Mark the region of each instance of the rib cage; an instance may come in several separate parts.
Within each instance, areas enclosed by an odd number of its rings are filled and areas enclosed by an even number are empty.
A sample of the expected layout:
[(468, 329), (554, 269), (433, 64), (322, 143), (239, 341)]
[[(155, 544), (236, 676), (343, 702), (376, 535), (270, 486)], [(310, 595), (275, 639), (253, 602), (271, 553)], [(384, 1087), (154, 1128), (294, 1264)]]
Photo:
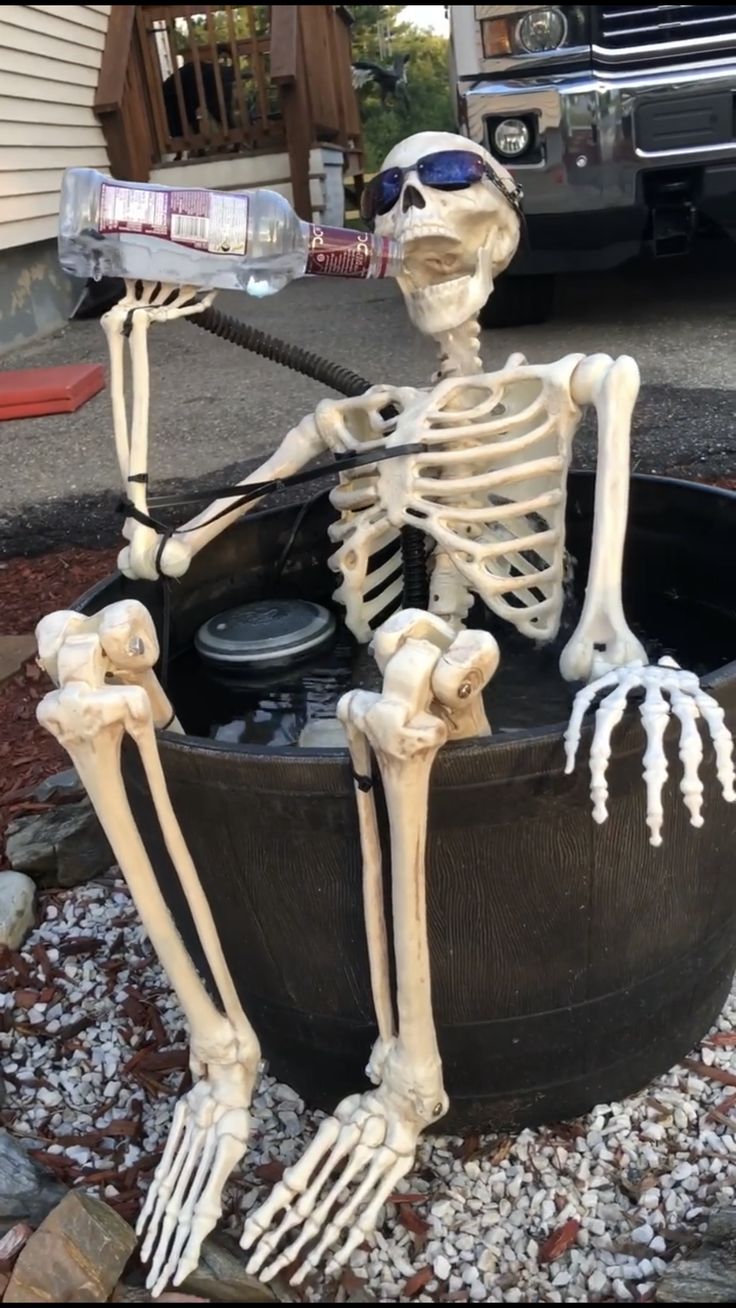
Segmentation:
[[(374, 630), (401, 605), (403, 589), (400, 531), (389, 523), (379, 500), (377, 465), (373, 464), (341, 475), (338, 486), (330, 493), (331, 502), (340, 513), (340, 519), (329, 528), (330, 539), (340, 546), (329, 559), (329, 565), (341, 578), (333, 596), (345, 609), (347, 627), (360, 642), (368, 643)], [(319, 406), (316, 416), (321, 433), (335, 453), (384, 447), (409, 399), (416, 397), (417, 391), (405, 389), (400, 391), (377, 387), (357, 399)]]
[(550, 641), (558, 631), (564, 596), (566, 483), (573, 440), (581, 415), (570, 394), (571, 376), (583, 355), (573, 355), (551, 365), (523, 365), (476, 377), (442, 382), (430, 392), (402, 392), (403, 403), (395, 419), (386, 425), (380, 444), (387, 447), (419, 442), (424, 452), (382, 461), (342, 479), (331, 499), (342, 515), (330, 536), (341, 544), (329, 562), (344, 575), (335, 597), (345, 604), (348, 626), (362, 641), (401, 601), (399, 530), (404, 525), (419, 526), (453, 562), (464, 582), (492, 611), (532, 638)]

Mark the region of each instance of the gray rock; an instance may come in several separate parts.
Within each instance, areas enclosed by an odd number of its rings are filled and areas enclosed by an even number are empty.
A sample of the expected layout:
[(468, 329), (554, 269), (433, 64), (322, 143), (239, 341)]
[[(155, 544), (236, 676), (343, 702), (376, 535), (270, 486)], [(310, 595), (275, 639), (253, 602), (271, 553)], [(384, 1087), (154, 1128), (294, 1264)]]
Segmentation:
[(0, 1220), (4, 1226), (7, 1220), (14, 1222), (27, 1221), (33, 1226), (43, 1221), (51, 1209), (65, 1197), (67, 1189), (34, 1163), (22, 1145), (4, 1130), (0, 1130)]
[(78, 1303), (107, 1301), (136, 1245), (135, 1233), (128, 1223), (104, 1202), (79, 1190), (71, 1190), (48, 1215), (26, 1244), (15, 1265), (5, 1298), (9, 1303)]
[(40, 814), (16, 820), (9, 826), (6, 846), (8, 858), (15, 868), (32, 876), (45, 886), (56, 885), (67, 887), (81, 883), (107, 870), (115, 860), (89, 799), (80, 802), (50, 809)]
[(707, 1303), (730, 1302), (736, 1300), (736, 1209), (724, 1209), (711, 1214), (702, 1246), (693, 1253), (674, 1264), (657, 1286), (657, 1302), (688, 1303)]
[(0, 685), (22, 670), (25, 663), (36, 654), (36, 642), (33, 634), (23, 634), (21, 635), (0, 635)]
[(27, 875), (17, 871), (0, 871), (0, 946), (6, 946), (12, 950), (17, 950), (35, 923), (35, 884)]
[(46, 778), (33, 790), (32, 797), (39, 802), (45, 803), (59, 797), (77, 796), (81, 798), (84, 794), (84, 788), (75, 769), (73, 767)]
[(187, 1293), (220, 1302), (244, 1303), (293, 1302), (293, 1296), (283, 1282), (278, 1278), (266, 1285), (247, 1273), (245, 1267), (249, 1255), (243, 1253), (238, 1244), (223, 1232), (206, 1239), (202, 1247), (199, 1266), (182, 1284), (181, 1289)]

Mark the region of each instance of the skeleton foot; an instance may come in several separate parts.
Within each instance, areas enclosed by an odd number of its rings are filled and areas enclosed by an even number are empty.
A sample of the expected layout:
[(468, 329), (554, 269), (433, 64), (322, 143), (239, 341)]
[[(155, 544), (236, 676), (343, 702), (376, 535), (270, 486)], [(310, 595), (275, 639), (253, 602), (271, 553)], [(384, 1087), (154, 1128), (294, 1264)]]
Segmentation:
[[(392, 1057), (389, 1053), (380, 1089), (345, 1099), (322, 1126), (300, 1162), (288, 1169), (267, 1200), (247, 1222), (240, 1245), (246, 1248), (258, 1243), (246, 1269), (266, 1281), (297, 1261), (309, 1245), (313, 1245), (291, 1277), (291, 1284), (299, 1285), (330, 1251), (334, 1251), (326, 1270), (329, 1275), (345, 1265), (364, 1239), (375, 1229), (381, 1211), (398, 1182), (412, 1169), (419, 1135), (433, 1116), (439, 1117), (446, 1111), (447, 1101), (439, 1082), (435, 1101), (426, 1113), (427, 1096), (392, 1087)], [(396, 1050), (396, 1067), (401, 1056)]]
[(381, 1081), (377, 1089), (345, 1099), (323, 1125), (302, 1159), (288, 1170), (267, 1201), (246, 1223), (242, 1246), (254, 1249), (247, 1269), (266, 1280), (301, 1259), (291, 1283), (298, 1284), (332, 1251), (328, 1272), (339, 1269), (376, 1226), (382, 1208), (399, 1180), (411, 1170), (420, 1133), (448, 1110), (432, 1011), (425, 897), (425, 850), (430, 773), (437, 753), (449, 736), (468, 733), (471, 709), (498, 663), (498, 647), (487, 633), (459, 633), (436, 616), (420, 610), (406, 610), (384, 623), (375, 636), (374, 651), (384, 679), (381, 695), (355, 690), (340, 699), (337, 715), (346, 727), (357, 782), (367, 779), (370, 745), (380, 769), (390, 826), (394, 948), (396, 960), (396, 1035), (389, 999), (380, 880), (380, 853), (370, 789), (359, 794), (367, 932), (379, 1033), (369, 1066), (369, 1075)]
[(724, 799), (730, 803), (736, 800), (732, 736), (725, 724), (723, 710), (713, 697), (703, 691), (696, 676), (680, 668), (672, 659), (665, 657), (654, 667), (639, 662), (616, 668), (597, 668), (603, 674), (577, 694), (565, 738), (567, 773), (573, 772), (584, 714), (598, 695), (605, 692), (596, 713), (596, 722), (590, 753), (591, 788), (594, 821), (602, 824), (607, 818), (608, 787), (606, 774), (610, 757), (612, 732), (623, 716), (630, 693), (642, 689), (646, 692), (640, 711), (648, 745), (644, 757), (644, 775), (647, 791), (647, 821), (652, 846), (661, 846), (663, 817), (662, 792), (669, 770), (662, 740), (672, 713), (680, 722), (679, 752), (684, 772), (679, 786), (693, 826), (702, 827), (703, 786), (700, 775), (704, 747), (696, 723), (701, 716), (709, 731), (715, 750), (717, 773)]
[(229, 1023), (223, 1025), (231, 1058), (227, 1062), (227, 1048), (221, 1049), (216, 1062), (211, 1055), (205, 1064), (206, 1074), (176, 1106), (169, 1138), (136, 1226), (137, 1235), (145, 1237), (140, 1257), (144, 1263), (152, 1260), (146, 1285), (157, 1296), (171, 1280), (177, 1286), (196, 1268), (202, 1243), (221, 1217), (221, 1196), (227, 1178), (245, 1153), (249, 1135), (252, 1080)]

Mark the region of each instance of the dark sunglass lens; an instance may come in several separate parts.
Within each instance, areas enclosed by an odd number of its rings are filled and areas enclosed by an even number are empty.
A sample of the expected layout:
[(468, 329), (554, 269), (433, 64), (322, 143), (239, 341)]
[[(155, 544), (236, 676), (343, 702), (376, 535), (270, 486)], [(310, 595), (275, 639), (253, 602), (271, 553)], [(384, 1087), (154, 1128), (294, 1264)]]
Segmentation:
[(398, 168), (387, 171), (376, 180), (382, 182), (376, 193), (376, 214), (384, 214), (390, 211), (398, 200), (401, 190), (403, 178), (402, 171)]
[(402, 174), (400, 169), (391, 169), (374, 177), (364, 190), (362, 199), (361, 210), (363, 218), (367, 221), (373, 221), (376, 216), (384, 214), (390, 211), (398, 200), (401, 190)]
[(470, 152), (459, 150), (440, 152), (427, 156), (419, 162), (418, 173), (421, 181), (430, 186), (446, 189), (457, 189), (468, 186), (480, 180), (484, 173), (484, 163), (480, 157)]

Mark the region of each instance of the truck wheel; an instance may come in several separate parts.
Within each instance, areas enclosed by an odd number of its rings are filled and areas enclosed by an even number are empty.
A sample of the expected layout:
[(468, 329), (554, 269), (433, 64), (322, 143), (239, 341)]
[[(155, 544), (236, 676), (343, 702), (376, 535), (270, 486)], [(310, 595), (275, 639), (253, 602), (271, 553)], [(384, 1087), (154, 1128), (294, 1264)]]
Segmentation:
[(528, 276), (502, 276), (478, 317), (483, 328), (512, 327), (541, 323), (547, 320), (553, 308), (554, 296), (554, 278), (550, 275), (532, 275)]

